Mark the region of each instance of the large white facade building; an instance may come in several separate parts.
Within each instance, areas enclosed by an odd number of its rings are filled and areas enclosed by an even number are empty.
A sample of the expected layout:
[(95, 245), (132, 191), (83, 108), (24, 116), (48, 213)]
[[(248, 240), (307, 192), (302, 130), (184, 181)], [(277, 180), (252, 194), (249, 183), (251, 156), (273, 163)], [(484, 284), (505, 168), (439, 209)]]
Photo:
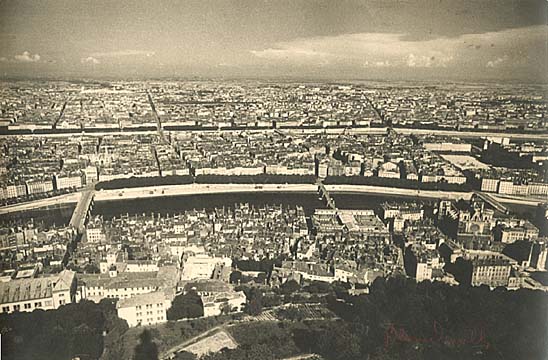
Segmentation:
[(199, 254), (192, 256), (188, 257), (184, 262), (183, 267), (182, 280), (207, 279), (212, 278), (215, 267), (219, 264), (224, 266), (230, 268), (232, 264), (232, 260), (230, 258), (212, 257), (205, 254)]
[(0, 282), (0, 307), (1, 313), (23, 312), (30, 312), (36, 309), (48, 310), (52, 309), (56, 309), (61, 306), (75, 301), (76, 285), (75, 272), (68, 270), (63, 270), (60, 274), (11, 280), (6, 282)]
[(166, 295), (163, 291), (159, 291), (149, 293), (136, 295), (130, 298), (122, 299), (116, 305), (118, 317), (127, 321), (129, 327), (152, 325), (167, 322), (167, 311), (171, 306), (171, 301), (170, 296)]

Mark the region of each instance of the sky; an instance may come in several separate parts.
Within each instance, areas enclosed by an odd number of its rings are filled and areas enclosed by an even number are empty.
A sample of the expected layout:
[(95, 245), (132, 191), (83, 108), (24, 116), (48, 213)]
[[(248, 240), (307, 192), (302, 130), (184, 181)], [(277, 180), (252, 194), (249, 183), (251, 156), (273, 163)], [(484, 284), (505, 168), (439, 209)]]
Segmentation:
[(0, 0), (0, 75), (39, 77), (215, 77), (353, 79), (450, 80), (465, 81), (504, 80), (544, 83), (548, 82), (548, 0), (221, 0), (160, 0), (156, 1), (124, 0)]

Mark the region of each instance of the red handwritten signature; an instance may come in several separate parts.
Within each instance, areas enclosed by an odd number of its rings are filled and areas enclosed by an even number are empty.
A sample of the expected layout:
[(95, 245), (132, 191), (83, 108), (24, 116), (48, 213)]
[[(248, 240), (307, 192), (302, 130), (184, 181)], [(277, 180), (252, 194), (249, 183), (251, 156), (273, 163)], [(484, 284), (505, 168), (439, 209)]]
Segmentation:
[(385, 332), (384, 341), (385, 348), (388, 348), (396, 342), (419, 343), (429, 344), (438, 343), (453, 347), (467, 345), (472, 345), (481, 346), (486, 349), (490, 348), (490, 344), (487, 340), (485, 334), (485, 329), (481, 326), (469, 329), (464, 337), (452, 337), (445, 335), (442, 327), (437, 322), (433, 322), (433, 334), (429, 337), (421, 337), (410, 335), (403, 327), (398, 327), (391, 323)]

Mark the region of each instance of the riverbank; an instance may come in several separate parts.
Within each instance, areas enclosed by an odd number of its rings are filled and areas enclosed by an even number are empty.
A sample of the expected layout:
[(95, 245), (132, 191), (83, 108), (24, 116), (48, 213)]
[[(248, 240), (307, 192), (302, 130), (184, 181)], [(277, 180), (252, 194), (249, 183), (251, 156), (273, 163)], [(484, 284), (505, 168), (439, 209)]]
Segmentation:
[[(189, 195), (196, 196), (218, 194), (261, 193), (273, 194), (278, 193), (316, 193), (318, 189), (317, 184), (265, 184), (261, 185), (249, 184), (187, 184), (183, 185), (171, 185), (116, 189), (95, 191), (94, 202), (105, 202), (167, 197), (173, 197)], [(469, 200), (473, 192), (467, 192), (432, 190), (421, 190), (365, 185), (324, 185), (331, 194), (363, 194), (426, 199), (443, 199), (455, 201), (462, 199)], [(52, 198), (39, 200), (0, 208), (0, 215), (68, 204), (76, 204), (82, 194), (78, 192), (59, 196)], [(535, 207), (542, 199), (532, 199), (504, 196), (496, 194), (490, 194), (497, 200), (503, 203)]]
[(472, 196), (472, 192), (443, 191), (439, 190), (422, 190), (399, 188), (374, 186), (366, 185), (325, 185), (326, 189), (331, 193), (363, 193), (383, 195), (389, 195), (411, 197), (430, 199), (438, 199), (455, 200), (463, 199), (468, 200)]
[[(388, 127), (318, 127), (308, 128), (304, 127), (276, 128), (255, 128), (251, 127), (239, 128), (220, 128), (215, 127), (205, 128), (179, 129), (171, 129), (168, 127), (164, 127), (164, 131), (168, 133), (175, 133), (182, 132), (191, 133), (234, 132), (238, 133), (244, 131), (251, 133), (258, 132), (262, 133), (280, 131), (295, 134), (317, 134), (321, 133), (336, 134), (360, 134), (364, 135), (369, 134), (386, 134)], [(532, 141), (548, 141), (548, 134), (531, 132), (493, 132), (485, 130), (471, 130), (429, 129), (396, 127), (392, 129), (400, 134), (409, 135), (429, 135), (454, 136), (463, 138), (502, 137), (510, 138), (515, 140)], [(67, 129), (63, 131), (46, 130), (36, 131), (27, 130), (23, 131), (17, 130), (6, 130), (0, 133), (0, 137), (18, 136), (29, 137), (39, 136), (56, 137), (70, 137), (84, 134), (90, 136), (125, 135), (131, 134), (135, 135), (152, 134), (158, 133), (156, 129), (128, 128), (121, 130), (117, 128), (113, 129), (79, 129)]]
[(31, 210), (40, 208), (53, 207), (69, 204), (75, 204), (79, 201), (81, 194), (80, 192), (75, 192), (73, 193), (65, 194), (49, 198), (37, 200), (0, 207), (0, 215), (18, 212)]
[(172, 185), (129, 188), (97, 191), (94, 199), (96, 202), (107, 201), (148, 198), (208, 194), (248, 192), (313, 192), (317, 190), (317, 186), (313, 184), (267, 184), (263, 185), (243, 184), (186, 184), (184, 185)]
[(548, 202), (548, 197), (530, 197), (526, 198), (515, 196), (500, 194), (489, 193), (489, 195), (498, 201), (504, 204), (505, 203), (521, 205), (530, 206), (537, 206), (541, 203), (545, 203)]
[[(297, 192), (301, 193), (316, 192), (319, 188), (314, 184), (266, 184), (262, 185), (244, 184), (189, 184), (187, 185), (176, 185), (130, 188), (111, 190), (103, 190), (96, 192), (95, 198), (95, 202), (106, 201), (162, 197), (203, 194), (233, 193), (244, 192), (248, 193), (259, 192)], [(473, 193), (469, 192), (439, 191), (432, 191), (396, 188), (361, 185), (325, 185), (326, 189), (330, 192), (337, 193), (365, 193), (379, 195), (387, 195), (435, 199), (446, 199), (450, 200), (469, 199)]]

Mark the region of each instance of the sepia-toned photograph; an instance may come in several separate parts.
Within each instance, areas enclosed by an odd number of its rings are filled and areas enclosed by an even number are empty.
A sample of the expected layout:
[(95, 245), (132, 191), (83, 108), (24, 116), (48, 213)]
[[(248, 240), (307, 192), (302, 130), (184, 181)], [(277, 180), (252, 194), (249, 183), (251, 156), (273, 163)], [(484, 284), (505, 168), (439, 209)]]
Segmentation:
[(0, 360), (548, 360), (548, 0), (0, 0)]

